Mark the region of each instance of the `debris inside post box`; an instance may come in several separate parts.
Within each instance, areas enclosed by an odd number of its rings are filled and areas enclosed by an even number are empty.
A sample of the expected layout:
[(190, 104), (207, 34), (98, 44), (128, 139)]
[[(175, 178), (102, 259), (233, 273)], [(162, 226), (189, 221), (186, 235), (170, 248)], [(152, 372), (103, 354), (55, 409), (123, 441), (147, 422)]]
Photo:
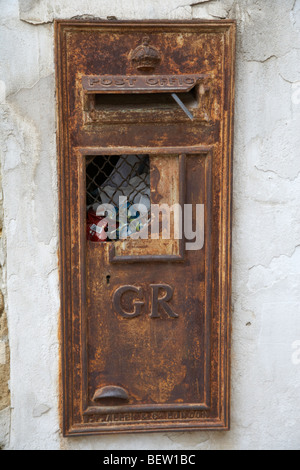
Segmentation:
[[(150, 167), (148, 155), (123, 155), (121, 156), (113, 156), (95, 157), (87, 162), (86, 174), (87, 178), (87, 239), (96, 242), (111, 241), (125, 238), (140, 232), (149, 222), (150, 218)], [(143, 214), (133, 208), (137, 205), (141, 205), (147, 210), (147, 215)], [(102, 222), (104, 218), (110, 222), (105, 224)], [(126, 202), (126, 207), (121, 202), (124, 198)], [(123, 214), (122, 221), (120, 216), (121, 212)], [(105, 207), (105, 215), (103, 212), (103, 207)]]
[(193, 115), (188, 109), (176, 93), (172, 93), (171, 95), (172, 97), (186, 114), (189, 118), (189, 119), (193, 121), (194, 117)]

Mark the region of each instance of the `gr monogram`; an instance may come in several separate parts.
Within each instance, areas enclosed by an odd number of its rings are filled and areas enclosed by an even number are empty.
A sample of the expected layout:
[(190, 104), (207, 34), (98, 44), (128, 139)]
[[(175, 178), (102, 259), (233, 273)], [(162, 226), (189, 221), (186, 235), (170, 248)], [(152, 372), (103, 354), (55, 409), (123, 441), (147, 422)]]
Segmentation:
[[(143, 305), (145, 305), (143, 288), (129, 285), (125, 285), (118, 288), (113, 295), (113, 305), (116, 312), (123, 317), (128, 319), (137, 317), (141, 315)], [(178, 318), (178, 316), (172, 309), (168, 302), (172, 299), (174, 291), (172, 287), (166, 284), (150, 284), (151, 294), (151, 307), (150, 318), (160, 318), (163, 311), (171, 318)], [(133, 292), (137, 296), (137, 300), (134, 300), (131, 312), (126, 312), (122, 306), (122, 296), (129, 292)], [(164, 291), (164, 295), (160, 295), (162, 291)]]

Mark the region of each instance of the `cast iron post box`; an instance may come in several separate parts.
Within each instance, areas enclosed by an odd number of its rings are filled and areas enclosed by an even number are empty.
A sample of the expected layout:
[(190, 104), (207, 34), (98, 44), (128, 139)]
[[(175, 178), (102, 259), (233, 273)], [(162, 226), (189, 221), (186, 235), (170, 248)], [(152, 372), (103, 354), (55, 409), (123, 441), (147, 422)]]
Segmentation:
[(118, 432), (141, 432), (173, 430), (229, 429), (230, 292), (231, 262), (231, 198), (235, 25), (233, 21), (153, 22), (86, 22), (73, 20), (56, 22), (56, 45), (61, 233), (60, 241), (62, 317), (62, 408), (64, 433), (69, 436)]

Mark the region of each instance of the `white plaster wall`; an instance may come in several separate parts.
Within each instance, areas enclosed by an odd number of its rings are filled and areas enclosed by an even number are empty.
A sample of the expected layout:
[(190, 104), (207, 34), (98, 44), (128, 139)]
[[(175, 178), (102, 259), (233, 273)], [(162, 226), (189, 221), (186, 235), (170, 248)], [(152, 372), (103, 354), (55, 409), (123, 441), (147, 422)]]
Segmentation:
[[(11, 355), (11, 409), (0, 414), (0, 442), (13, 449), (300, 449), (300, 110), (300, 0), (94, 0), (0, 0), (0, 54), (1, 154), (5, 216), (4, 227), (6, 243), (7, 306)], [(53, 18), (70, 18), (78, 15), (90, 15), (103, 18), (116, 15), (118, 19), (147, 19), (236, 18), (238, 22), (238, 40), (234, 174), (232, 388), (232, 428), (230, 432), (173, 433), (66, 439), (60, 435), (58, 413), (58, 333), (59, 301), (57, 252), (58, 246), (58, 217), (55, 124), (55, 101), (53, 47)]]

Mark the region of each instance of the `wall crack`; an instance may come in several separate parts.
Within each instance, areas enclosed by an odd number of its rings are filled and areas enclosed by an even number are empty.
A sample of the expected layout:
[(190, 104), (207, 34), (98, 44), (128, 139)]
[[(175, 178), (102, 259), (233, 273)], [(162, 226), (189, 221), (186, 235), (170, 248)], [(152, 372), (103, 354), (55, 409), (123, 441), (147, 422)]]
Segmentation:
[(201, 5), (208, 3), (212, 2), (210, 1), (215, 1), (213, 0), (201, 0), (203, 1), (193, 3), (188, 6), (193, 7)]
[(299, 244), (297, 245), (296, 245), (291, 254), (282, 254), (272, 257), (268, 265), (258, 264), (259, 265), (254, 265), (248, 269), (248, 271), (252, 271), (254, 269), (260, 268), (269, 269), (273, 261), (278, 260), (283, 257), (291, 259), (295, 254), (298, 248), (300, 248), (300, 244)]
[(284, 177), (277, 173), (276, 171), (272, 170), (265, 170), (261, 168), (260, 168), (256, 165), (254, 166), (257, 171), (265, 173), (270, 173), (285, 181), (294, 182), (298, 179), (300, 175), (300, 171), (298, 172), (296, 176), (292, 178), (286, 177)]

